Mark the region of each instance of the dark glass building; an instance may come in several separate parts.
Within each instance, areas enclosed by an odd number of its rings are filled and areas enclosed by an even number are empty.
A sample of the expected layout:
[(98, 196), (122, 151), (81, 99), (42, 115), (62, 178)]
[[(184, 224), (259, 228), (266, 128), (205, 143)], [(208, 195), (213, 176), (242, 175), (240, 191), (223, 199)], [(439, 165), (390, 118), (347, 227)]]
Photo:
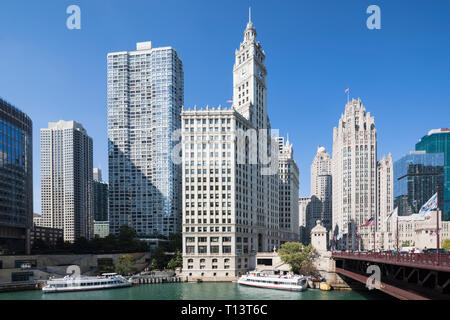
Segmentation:
[(29, 253), (29, 230), (32, 226), (33, 216), (32, 154), (32, 121), (27, 115), (0, 98), (0, 254), (20, 254)]
[(422, 150), (427, 152), (425, 153), (444, 153), (444, 181), (443, 204), (440, 208), (442, 212), (442, 219), (446, 221), (450, 221), (450, 128), (433, 129), (416, 144), (416, 150)]
[(436, 192), (438, 184), (440, 186), (439, 201), (440, 206), (443, 202), (442, 196), (443, 194), (443, 185), (444, 155), (441, 153), (428, 154), (423, 151), (417, 151), (403, 157), (394, 163), (394, 207), (398, 207), (398, 214), (401, 216), (407, 216), (415, 213), (419, 213), (420, 209)]
[(103, 182), (97, 181), (93, 181), (94, 215), (94, 221), (109, 221), (108, 210), (108, 184)]

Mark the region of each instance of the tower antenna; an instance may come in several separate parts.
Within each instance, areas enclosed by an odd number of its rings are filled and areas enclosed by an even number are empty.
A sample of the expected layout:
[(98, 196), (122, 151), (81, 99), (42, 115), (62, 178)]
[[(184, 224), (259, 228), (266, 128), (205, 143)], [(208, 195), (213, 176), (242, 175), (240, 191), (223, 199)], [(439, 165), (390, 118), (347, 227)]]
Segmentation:
[(249, 22), (251, 22), (251, 7), (249, 7)]

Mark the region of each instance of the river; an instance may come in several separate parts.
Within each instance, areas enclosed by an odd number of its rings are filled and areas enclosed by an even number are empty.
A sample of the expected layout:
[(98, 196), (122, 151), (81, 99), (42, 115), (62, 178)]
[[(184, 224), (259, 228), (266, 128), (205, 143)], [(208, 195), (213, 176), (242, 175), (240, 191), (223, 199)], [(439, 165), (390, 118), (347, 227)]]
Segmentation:
[(0, 300), (374, 300), (389, 299), (389, 297), (379, 292), (374, 291), (370, 292), (353, 291), (349, 290), (341, 291), (321, 291), (317, 289), (309, 289), (303, 292), (292, 292), (259, 288), (245, 287), (232, 282), (220, 283), (206, 283), (171, 283), (138, 285), (126, 288), (80, 292), (58, 293), (49, 293), (45, 294), (38, 290), (4, 293), (0, 293)]

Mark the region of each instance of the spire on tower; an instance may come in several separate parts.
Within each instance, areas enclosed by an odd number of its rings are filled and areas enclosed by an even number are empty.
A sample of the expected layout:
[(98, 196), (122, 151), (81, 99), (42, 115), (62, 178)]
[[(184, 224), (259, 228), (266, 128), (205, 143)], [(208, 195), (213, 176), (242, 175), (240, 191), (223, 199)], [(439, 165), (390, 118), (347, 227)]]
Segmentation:
[(251, 7), (249, 7), (249, 23), (251, 23)]

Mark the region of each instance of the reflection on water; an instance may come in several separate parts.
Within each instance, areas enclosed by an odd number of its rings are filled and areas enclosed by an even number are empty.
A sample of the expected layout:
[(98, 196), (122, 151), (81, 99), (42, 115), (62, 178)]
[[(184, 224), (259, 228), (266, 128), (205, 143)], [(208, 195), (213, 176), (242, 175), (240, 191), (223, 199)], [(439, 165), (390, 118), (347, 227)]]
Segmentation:
[(168, 283), (166, 284), (155, 284), (141, 285), (125, 288), (93, 291), (44, 294), (39, 290), (7, 293), (0, 293), (0, 300), (366, 300), (385, 299), (388, 297), (379, 292), (333, 291), (324, 291), (308, 289), (302, 292), (294, 292), (241, 286), (236, 283)]

